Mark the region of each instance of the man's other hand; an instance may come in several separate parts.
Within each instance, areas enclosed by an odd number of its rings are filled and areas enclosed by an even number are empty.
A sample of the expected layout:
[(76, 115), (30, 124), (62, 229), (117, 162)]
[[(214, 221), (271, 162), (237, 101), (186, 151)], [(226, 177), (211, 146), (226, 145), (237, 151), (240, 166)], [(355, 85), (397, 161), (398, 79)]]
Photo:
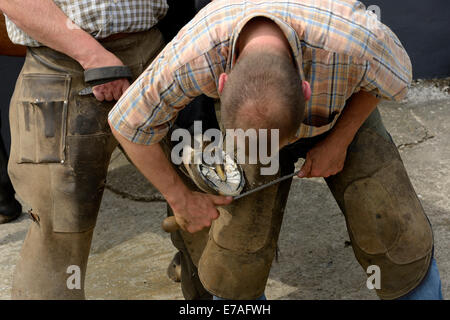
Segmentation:
[(307, 154), (305, 163), (303, 165), (297, 177), (303, 178), (322, 177), (326, 178), (332, 175), (334, 175), (342, 171), (345, 162), (348, 145), (343, 145), (335, 142), (330, 139), (325, 139), (312, 148)]
[(218, 196), (198, 192), (188, 191), (184, 196), (180, 195), (176, 201), (169, 202), (173, 210), (177, 223), (182, 229), (191, 233), (194, 233), (199, 231), (206, 227), (210, 227), (213, 220), (217, 219), (220, 216), (216, 206), (222, 206), (230, 204), (232, 201), (232, 197)]

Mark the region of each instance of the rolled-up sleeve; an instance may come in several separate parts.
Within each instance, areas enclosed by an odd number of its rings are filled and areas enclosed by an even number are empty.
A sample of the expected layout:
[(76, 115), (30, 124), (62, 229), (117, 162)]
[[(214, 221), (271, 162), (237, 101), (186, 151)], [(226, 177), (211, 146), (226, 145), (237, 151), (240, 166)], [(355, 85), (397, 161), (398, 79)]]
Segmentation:
[(174, 79), (171, 70), (164, 68), (164, 57), (160, 57), (158, 60), (151, 64), (149, 68), (137, 79), (123, 95), (109, 114), (109, 121), (113, 128), (126, 139), (134, 143), (149, 145), (160, 141), (167, 133), (176, 118), (177, 111), (176, 107), (181, 107), (189, 103), (191, 99), (184, 93), (181, 87)]
[(147, 69), (128, 89), (109, 113), (109, 122), (114, 129), (125, 138), (133, 143), (149, 145), (159, 142), (167, 133), (176, 120), (177, 113), (197, 96), (210, 93), (216, 91), (215, 78), (208, 66), (206, 54), (194, 56), (187, 62), (180, 63), (179, 56), (175, 53), (180, 49), (169, 47), (165, 48)]

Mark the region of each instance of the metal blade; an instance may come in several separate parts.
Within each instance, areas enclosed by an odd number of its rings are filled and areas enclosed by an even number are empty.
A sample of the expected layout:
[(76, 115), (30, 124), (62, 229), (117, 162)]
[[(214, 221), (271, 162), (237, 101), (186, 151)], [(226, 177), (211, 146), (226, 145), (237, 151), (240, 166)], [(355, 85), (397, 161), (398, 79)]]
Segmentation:
[(234, 195), (233, 200), (237, 200), (244, 197), (254, 193), (283, 181), (293, 177), (294, 176), (299, 174), (300, 170), (297, 171), (291, 174), (286, 175), (268, 183), (251, 190), (243, 193), (237, 196), (235, 196)]
[(89, 95), (93, 94), (93, 88), (91, 87), (87, 87), (85, 88), (78, 93), (78, 95), (83, 96)]

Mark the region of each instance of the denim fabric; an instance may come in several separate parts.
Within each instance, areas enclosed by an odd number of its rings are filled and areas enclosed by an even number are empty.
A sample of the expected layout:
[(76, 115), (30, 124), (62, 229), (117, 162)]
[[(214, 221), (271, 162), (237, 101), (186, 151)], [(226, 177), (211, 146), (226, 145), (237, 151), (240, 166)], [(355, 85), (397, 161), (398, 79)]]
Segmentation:
[(436, 261), (433, 257), (431, 262), (430, 267), (426, 276), (420, 285), (406, 295), (397, 300), (443, 300), (443, 297), (441, 287), (441, 281), (439, 272)]

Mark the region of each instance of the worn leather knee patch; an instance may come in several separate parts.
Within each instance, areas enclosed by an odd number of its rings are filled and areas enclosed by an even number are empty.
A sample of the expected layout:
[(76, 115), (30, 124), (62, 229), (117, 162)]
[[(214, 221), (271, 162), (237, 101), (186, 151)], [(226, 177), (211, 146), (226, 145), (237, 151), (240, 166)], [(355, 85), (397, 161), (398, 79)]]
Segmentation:
[(381, 277), (381, 289), (377, 290), (377, 294), (383, 299), (395, 299), (414, 289), (426, 275), (432, 254), (433, 238), (431, 227), (413, 187), (409, 179), (397, 148), (384, 127), (377, 111), (370, 118), (358, 131), (348, 150), (344, 170), (338, 174), (327, 179), (328, 185), (346, 218), (347, 227), (355, 255), (364, 270), (373, 265), (380, 267)]
[(225, 299), (242, 300), (251, 300), (256, 299), (261, 296), (264, 292), (273, 258), (273, 253), (276, 247), (275, 243), (255, 253), (237, 252), (226, 249), (218, 245), (211, 237), (207, 244), (199, 264), (199, 274), (200, 280), (205, 288), (211, 293), (217, 296)]
[(420, 203), (409, 181), (401, 160), (392, 158), (389, 165), (383, 167), (369, 177), (356, 180), (346, 188), (344, 195), (347, 223), (356, 257), (365, 269), (370, 265), (379, 265), (381, 272), (381, 289), (376, 291), (379, 296), (386, 299), (393, 299), (406, 293), (419, 284), (426, 273), (430, 259), (433, 243), (433, 238), (431, 228)]
[[(269, 243), (273, 234), (273, 214), (280, 214), (275, 210), (276, 196), (279, 185), (274, 185), (238, 200), (227, 206), (219, 207), (220, 216), (213, 224), (211, 231), (212, 237), (217, 244), (225, 249), (239, 252), (252, 253), (259, 251)], [(277, 177), (271, 176), (260, 176), (258, 166), (242, 165), (245, 173), (247, 189), (251, 189), (275, 179)]]
[[(213, 222), (210, 232), (210, 237), (199, 263), (199, 273), (200, 279), (207, 290), (220, 297), (228, 299), (256, 299), (263, 293), (267, 281), (274, 256), (284, 210), (290, 187), (291, 179), (240, 199), (227, 206), (219, 208), (220, 214), (219, 218)], [(277, 178), (272, 176), (259, 176), (259, 166), (242, 165), (247, 180), (246, 185), (247, 190)]]

